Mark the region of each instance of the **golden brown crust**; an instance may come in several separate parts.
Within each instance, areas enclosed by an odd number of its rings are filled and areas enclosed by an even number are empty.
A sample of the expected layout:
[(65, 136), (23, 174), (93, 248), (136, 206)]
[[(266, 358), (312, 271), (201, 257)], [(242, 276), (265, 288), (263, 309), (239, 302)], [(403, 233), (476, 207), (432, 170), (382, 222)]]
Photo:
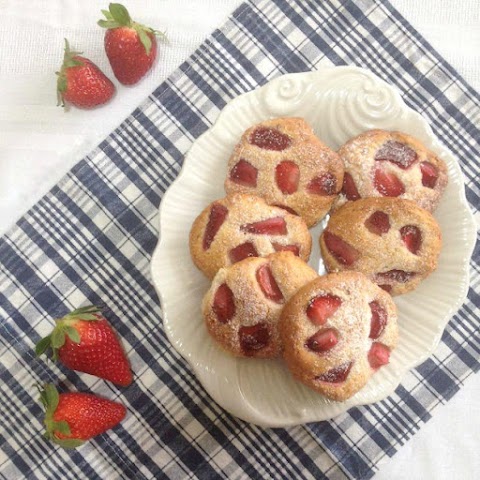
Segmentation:
[[(230, 158), (228, 167), (229, 173), (241, 159), (245, 160), (258, 170), (257, 186), (253, 187), (242, 185), (233, 181), (228, 176), (225, 182), (225, 189), (227, 193), (247, 193), (262, 196), (270, 205), (283, 205), (290, 208), (303, 217), (309, 227), (313, 226), (327, 214), (342, 185), (343, 179), (343, 165), (337, 153), (322, 143), (315, 135), (311, 126), (303, 118), (276, 118), (253, 126), (245, 131)], [(287, 149), (280, 151), (263, 149), (251, 144), (249, 140), (252, 133), (257, 127), (266, 127), (273, 128), (290, 137), (291, 143)], [(298, 188), (296, 192), (289, 194), (282, 193), (275, 180), (276, 168), (283, 161), (292, 161), (299, 167), (300, 173)], [(322, 195), (309, 193), (307, 188), (312, 179), (330, 173), (335, 181), (334, 193), (330, 195)]]
[[(267, 205), (263, 199), (252, 195), (232, 194), (209, 205), (195, 220), (191, 229), (189, 241), (191, 256), (195, 264), (207, 277), (212, 278), (220, 268), (231, 265), (229, 253), (235, 247), (246, 242), (252, 242), (259, 256), (263, 257), (275, 252), (274, 243), (285, 245), (295, 245), (299, 247), (299, 257), (307, 262), (311, 249), (311, 237), (307, 227), (302, 218), (292, 214), (281, 208)], [(242, 230), (241, 227), (247, 224), (258, 222), (276, 217), (280, 217), (284, 219), (286, 225), (287, 235), (271, 235), (250, 233)], [(204, 248), (204, 240), (205, 230), (209, 221), (211, 208), (215, 204), (219, 204), (228, 210), (228, 215), (207, 249)]]
[[(220, 269), (213, 280), (212, 284), (203, 301), (202, 309), (207, 328), (212, 337), (227, 351), (233, 355), (242, 357), (271, 358), (278, 356), (281, 351), (281, 344), (277, 326), (281, 311), (286, 301), (304, 285), (317, 277), (317, 273), (302, 260), (295, 256), (290, 252), (279, 252), (264, 258), (252, 257), (225, 268)], [(266, 325), (270, 335), (266, 347), (248, 353), (243, 350), (239, 340), (239, 328), (245, 326), (253, 326), (261, 323)], [(217, 289), (224, 284), (229, 287), (233, 295), (235, 306), (235, 315), (226, 323), (220, 322), (212, 306)], [(267, 264), (283, 296), (283, 300), (275, 301), (268, 298), (262, 290), (256, 276), (259, 269)]]
[[(348, 270), (360, 271), (377, 284), (391, 287), (390, 294), (397, 295), (408, 292), (416, 288), (418, 284), (436, 269), (441, 246), (441, 233), (439, 225), (431, 214), (411, 201), (391, 198), (367, 198), (352, 202), (348, 202), (333, 213), (325, 230), (320, 237), (320, 247), (325, 266), (329, 272)], [(325, 245), (325, 231), (337, 236), (357, 250), (358, 258), (350, 265), (343, 265)], [(389, 231), (380, 235), (373, 233), (366, 228), (365, 223), (374, 212), (382, 212), (389, 216)], [(419, 250), (413, 254), (407, 247), (401, 236), (401, 228), (412, 225), (420, 230), (421, 240)], [(391, 272), (396, 270), (415, 274), (406, 281), (394, 281), (379, 273)]]
[[(279, 323), (279, 329), (284, 348), (283, 356), (288, 367), (296, 379), (332, 400), (343, 401), (349, 398), (365, 386), (369, 379), (375, 371), (369, 364), (368, 353), (373, 343), (379, 342), (390, 350), (395, 348), (398, 336), (397, 317), (396, 307), (391, 297), (359, 272), (342, 272), (319, 277), (299, 290), (288, 302), (284, 308)], [(333, 295), (341, 299), (341, 305), (327, 320), (322, 326), (314, 325), (307, 315), (307, 309), (313, 299), (322, 295)], [(321, 329), (334, 328), (338, 334), (338, 342), (330, 351), (319, 353), (310, 350), (306, 344), (309, 338)], [(386, 311), (388, 320), (382, 333), (373, 340), (369, 337), (372, 317), (371, 302), (377, 302)], [(321, 381), (316, 378), (339, 366), (351, 362), (352, 366), (346, 380), (338, 384)]]
[[(350, 140), (339, 149), (338, 153), (344, 164), (346, 174), (351, 175), (361, 198), (376, 197), (382, 197), (381, 193), (375, 188), (373, 180), (375, 167), (381, 164), (382, 169), (397, 176), (405, 187), (405, 192), (397, 198), (412, 200), (425, 210), (434, 211), (438, 205), (448, 182), (448, 174), (445, 162), (428, 149), (417, 139), (404, 133), (396, 131), (388, 131), (376, 129), (365, 132)], [(416, 152), (417, 158), (409, 168), (403, 169), (391, 162), (385, 161), (379, 162), (375, 161), (375, 156), (382, 146), (391, 141), (407, 145)], [(427, 162), (433, 165), (439, 174), (434, 188), (422, 185), (422, 175), (420, 167), (421, 162)], [(347, 199), (343, 191), (342, 191), (333, 205), (334, 210), (346, 203)]]

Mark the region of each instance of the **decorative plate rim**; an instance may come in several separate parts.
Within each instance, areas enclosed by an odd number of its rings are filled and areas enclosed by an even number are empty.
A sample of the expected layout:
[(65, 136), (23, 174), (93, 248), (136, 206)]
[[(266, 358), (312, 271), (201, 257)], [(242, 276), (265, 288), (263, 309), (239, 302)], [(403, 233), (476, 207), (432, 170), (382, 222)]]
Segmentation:
[[(173, 336), (168, 324), (168, 300), (162, 291), (163, 280), (157, 276), (155, 269), (165, 247), (164, 224), (167, 209), (169, 205), (167, 200), (179, 189), (190, 167), (190, 163), (194, 157), (191, 153), (195, 145), (216, 131), (228, 111), (236, 102), (247, 101), (255, 101), (255, 97), (259, 97), (259, 92), (264, 91), (273, 83), (282, 79), (287, 81), (320, 76), (330, 71), (363, 75), (368, 77), (374, 82), (379, 82), (388, 88), (395, 97), (401, 108), (414, 118), (420, 128), (435, 144), (435, 149), (442, 152), (442, 156), (451, 158), (453, 167), (463, 180), (464, 176), (457, 159), (436, 137), (427, 121), (418, 113), (405, 104), (398, 90), (393, 86), (385, 82), (368, 70), (359, 67), (345, 66), (338, 67), (322, 67), (315, 71), (287, 74), (279, 76), (262, 86), (238, 96), (228, 102), (219, 114), (213, 125), (193, 142), (185, 157), (183, 165), (177, 177), (164, 194), (159, 207), (159, 239), (151, 258), (150, 269), (152, 282), (161, 302), (163, 314), (163, 322), (166, 334), (171, 344), (190, 365), (200, 383), (218, 404), (234, 415), (246, 421), (265, 427), (283, 427), (302, 424), (313, 421), (329, 420), (355, 406), (371, 404), (386, 398), (393, 393), (407, 373), (430, 357), (437, 348), (441, 340), (442, 335), (451, 317), (461, 308), (467, 296), (470, 282), (469, 264), (476, 242), (476, 226), (474, 217), (466, 198), (465, 187), (465, 181), (459, 192), (459, 201), (464, 209), (465, 236), (466, 244), (461, 268), (464, 280), (460, 286), (456, 301), (444, 316), (436, 334), (433, 338), (432, 348), (416, 359), (413, 363), (406, 366), (399, 372), (395, 372), (396, 380), (391, 383), (392, 387), (387, 394), (381, 393), (375, 400), (336, 403), (341, 406), (340, 411), (332, 415), (323, 416), (319, 413), (315, 415), (293, 416), (288, 419), (281, 420), (269, 418), (261, 418), (246, 410), (240, 404), (235, 412), (223, 403), (222, 396), (207, 385), (203, 378), (201, 368), (197, 365), (189, 352), (184, 351), (176, 342), (177, 338)], [(199, 212), (207, 205), (202, 205)]]

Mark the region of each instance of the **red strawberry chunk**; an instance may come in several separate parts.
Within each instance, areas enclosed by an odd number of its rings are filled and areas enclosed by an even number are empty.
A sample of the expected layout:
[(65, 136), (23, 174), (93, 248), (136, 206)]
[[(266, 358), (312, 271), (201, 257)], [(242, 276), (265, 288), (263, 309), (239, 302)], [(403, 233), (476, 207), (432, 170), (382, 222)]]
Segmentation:
[(257, 182), (258, 170), (252, 165), (248, 162), (243, 159), (240, 159), (230, 172), (230, 180), (235, 183), (245, 186), (250, 187), (257, 187)]
[(383, 280), (401, 283), (405, 283), (409, 281), (415, 274), (415, 272), (408, 272), (401, 270), (394, 269), (386, 272), (381, 272), (376, 274), (377, 279), (381, 281)]
[(328, 196), (333, 195), (337, 193), (337, 182), (335, 176), (328, 172), (320, 176), (313, 178), (306, 188), (309, 193), (324, 196)]
[(257, 127), (251, 134), (249, 140), (251, 144), (256, 146), (262, 149), (278, 151), (282, 151), (288, 148), (291, 144), (291, 140), (289, 136), (280, 132), (276, 129), (267, 127)]
[(357, 199), (361, 198), (354, 181), (352, 176), (347, 172), (345, 172), (344, 176), (342, 189), (342, 193), (346, 196), (347, 200), (352, 201), (359, 200)]
[(211, 209), (209, 219), (205, 231), (203, 241), (203, 246), (204, 250), (209, 249), (213, 241), (215, 236), (224, 222), (226, 218), (228, 213), (228, 209), (222, 205), (218, 203), (214, 203)]
[(300, 249), (298, 245), (282, 245), (278, 243), (272, 243), (272, 245), (275, 251), (291, 251), (294, 255), (299, 256), (300, 254)]
[(238, 262), (248, 257), (259, 257), (258, 253), (253, 243), (249, 242), (244, 242), (246, 243), (241, 244), (229, 251), (229, 257), (231, 262), (234, 263)]
[(377, 369), (384, 365), (388, 364), (390, 355), (390, 349), (381, 343), (375, 342), (372, 345), (368, 354), (368, 360), (370, 365), (372, 369)]
[(380, 236), (387, 233), (390, 228), (389, 216), (385, 213), (380, 211), (375, 211), (365, 222), (365, 227), (372, 233)]
[(235, 314), (235, 306), (233, 293), (227, 284), (223, 283), (217, 290), (214, 297), (212, 308), (217, 317), (218, 321), (222, 323), (226, 323), (232, 319)]
[(376, 301), (374, 301), (369, 303), (370, 309), (372, 314), (371, 321), (371, 326), (369, 336), (369, 338), (374, 339), (378, 338), (382, 334), (385, 327), (387, 323), (387, 318), (388, 318), (386, 310)]
[(406, 225), (400, 229), (400, 234), (402, 239), (408, 250), (414, 254), (417, 254), (421, 246), (422, 242), (422, 238), (421, 233), (419, 228), (413, 225)]
[(293, 162), (289, 161), (283, 161), (277, 165), (275, 173), (276, 182), (280, 191), (284, 194), (289, 195), (297, 192), (300, 175), (299, 167)]
[(260, 350), (268, 345), (270, 334), (268, 327), (264, 322), (251, 326), (243, 326), (239, 328), (239, 337), (240, 345), (243, 351), (247, 355), (251, 355)]
[(405, 193), (405, 188), (403, 184), (399, 178), (393, 173), (387, 172), (380, 168), (376, 168), (374, 175), (374, 185), (377, 190), (381, 195), (389, 197), (397, 197)]
[(337, 384), (344, 382), (347, 378), (349, 374), (353, 364), (353, 362), (348, 362), (343, 364), (328, 371), (324, 374), (318, 376), (314, 379), (324, 382)]
[(438, 179), (438, 170), (434, 165), (429, 162), (420, 162), (420, 168), (422, 175), (422, 185), (429, 188), (434, 188)]
[(338, 262), (344, 265), (350, 266), (359, 258), (360, 254), (356, 249), (339, 237), (325, 230), (323, 233), (323, 238), (326, 246), (329, 251), (335, 258)]
[(262, 266), (257, 270), (256, 274), (256, 278), (262, 291), (267, 298), (277, 303), (282, 303), (284, 299), (283, 295), (271, 271), (270, 267), (267, 264)]
[(324, 329), (320, 330), (308, 339), (306, 343), (306, 347), (313, 351), (318, 353), (322, 353), (331, 350), (338, 342), (338, 337), (337, 333), (335, 329)]
[(388, 161), (396, 165), (402, 169), (408, 169), (417, 159), (417, 154), (415, 150), (403, 143), (396, 141), (388, 141), (378, 150), (375, 156), (375, 161)]
[(313, 324), (318, 325), (323, 325), (336, 311), (341, 305), (342, 301), (339, 297), (332, 295), (327, 294), (325, 295), (317, 296), (311, 300), (307, 308), (306, 312), (307, 316)]
[(244, 225), (241, 226), (240, 229), (245, 232), (249, 233), (267, 235), (287, 235), (287, 228), (285, 220), (283, 217), (274, 217), (269, 219), (257, 222)]
[(378, 287), (389, 293), (392, 289), (392, 285), (385, 284), (381, 284), (377, 286), (380, 286)]

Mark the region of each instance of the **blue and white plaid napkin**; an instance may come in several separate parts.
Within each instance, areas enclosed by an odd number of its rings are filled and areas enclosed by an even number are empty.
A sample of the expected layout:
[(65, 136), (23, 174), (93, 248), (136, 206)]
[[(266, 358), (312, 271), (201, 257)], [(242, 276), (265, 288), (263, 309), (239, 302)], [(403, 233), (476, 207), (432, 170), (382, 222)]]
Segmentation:
[[(478, 326), (479, 282), (479, 250), (474, 253), (472, 284), (467, 302), (449, 324), (435, 355), (406, 377), (393, 396), (375, 405), (353, 409), (332, 421), (284, 429), (262, 429), (233, 418), (211, 400), (184, 361), (169, 344), (163, 330), (159, 303), (149, 277), (149, 262), (157, 240), (157, 210), (162, 196), (179, 172), (185, 153), (200, 134), (210, 127), (228, 100), (284, 73), (311, 70), (326, 64), (364, 66), (400, 89), (406, 102), (428, 119), (436, 135), (459, 157), (466, 179), (467, 198), (475, 209), (479, 207), (480, 97), (386, 1), (253, 0), (242, 5), (221, 30), (217, 30), (150, 98), (19, 221), (13, 230), (0, 240), (1, 385), (0, 390), (0, 478), (9, 480), (25, 477), (30, 479), (165, 478), (371, 478), (381, 457), (390, 456), (428, 420), (435, 406), (451, 398), (468, 376), (479, 369), (480, 330)], [(51, 328), (52, 320), (79, 306), (89, 303), (109, 305), (108, 317), (122, 337), (136, 375), (133, 385), (122, 391), (92, 377), (78, 374), (34, 358), (33, 344)], [(123, 402), (129, 409), (128, 418), (117, 428), (74, 451), (60, 450), (42, 438), (42, 411), (37, 400), (36, 383), (59, 382), (68, 390), (89, 390)]]

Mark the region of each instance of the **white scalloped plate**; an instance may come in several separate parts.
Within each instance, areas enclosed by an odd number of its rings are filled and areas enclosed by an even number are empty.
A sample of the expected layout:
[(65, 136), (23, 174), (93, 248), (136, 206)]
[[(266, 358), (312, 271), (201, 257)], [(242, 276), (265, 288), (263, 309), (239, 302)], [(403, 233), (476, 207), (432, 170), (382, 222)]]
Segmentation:
[[(276, 427), (330, 419), (355, 406), (379, 401), (393, 392), (407, 372), (430, 356), (437, 346), (447, 322), (463, 303), (468, 289), (469, 279), (468, 266), (475, 242), (476, 227), (465, 198), (463, 178), (458, 162), (437, 140), (426, 121), (417, 113), (405, 105), (398, 91), (368, 71), (354, 67), (330, 67), (314, 72), (284, 75), (253, 91), (235, 98), (223, 110), (214, 126), (195, 142), (186, 157), (182, 172), (163, 198), (160, 210), (160, 240), (152, 260), (152, 278), (162, 301), (164, 326), (171, 343), (191, 365), (197, 377), (216, 402), (232, 414), (254, 424)], [(255, 360), (234, 358), (223, 352), (210, 338), (204, 325), (201, 312), (201, 301), (209, 286), (208, 282), (194, 266), (189, 256), (188, 237), (192, 223), (201, 210), (213, 200), (224, 196), (223, 183), (230, 153), (245, 129), (258, 122), (275, 116), (302, 116), (311, 124), (319, 137), (334, 150), (347, 140), (363, 131), (374, 128), (403, 131), (420, 139), (447, 163), (449, 171), (449, 185), (435, 215), (442, 229), (443, 246), (438, 269), (412, 293), (394, 298), (399, 310), (400, 339), (398, 347), (392, 354), (389, 364), (374, 375), (367, 386), (346, 402), (332, 402), (293, 380), (281, 360)], [(310, 264), (320, 272), (324, 273), (317, 243), (323, 224), (311, 230), (314, 247)]]

